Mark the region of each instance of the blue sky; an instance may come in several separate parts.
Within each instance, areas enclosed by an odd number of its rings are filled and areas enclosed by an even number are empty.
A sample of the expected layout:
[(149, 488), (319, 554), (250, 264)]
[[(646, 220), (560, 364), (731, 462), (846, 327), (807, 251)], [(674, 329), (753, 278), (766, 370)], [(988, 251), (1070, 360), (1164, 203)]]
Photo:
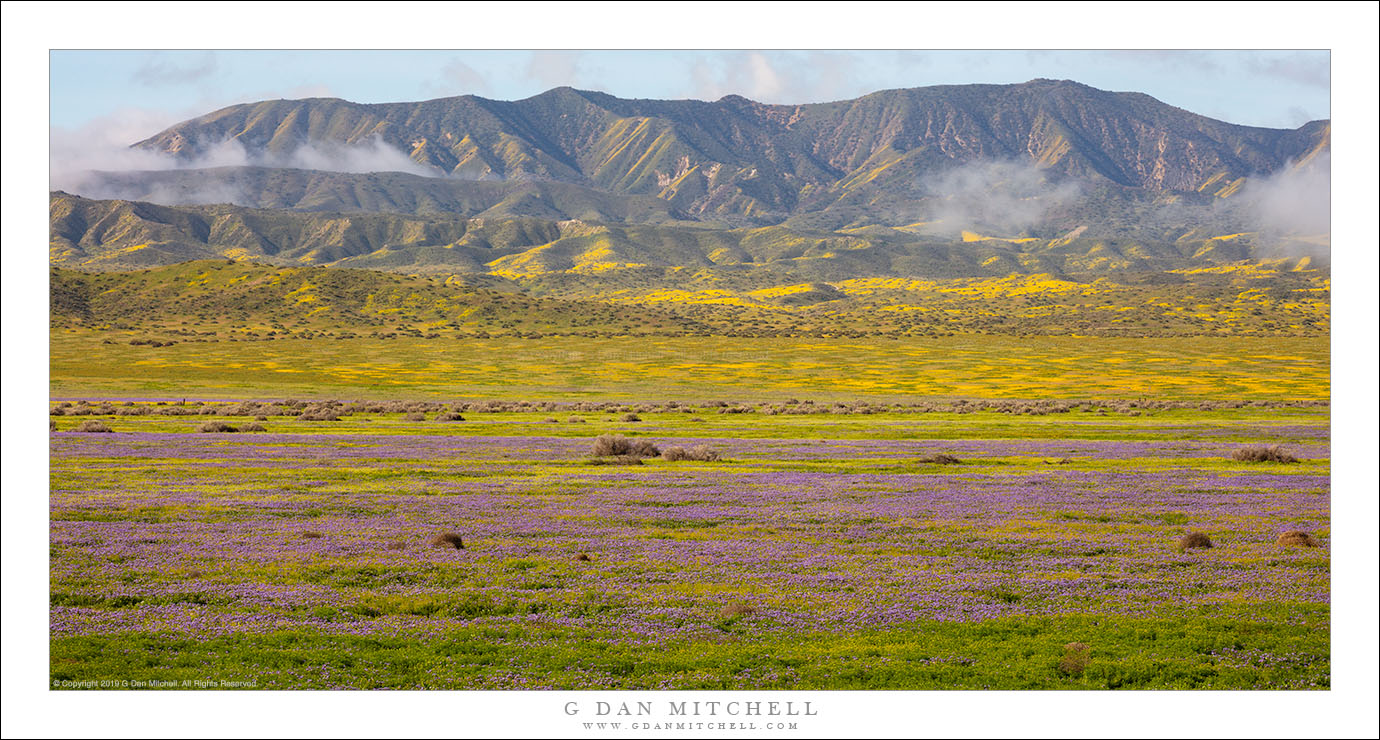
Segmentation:
[(359, 102), (394, 102), (468, 94), (500, 99), (521, 99), (560, 85), (604, 91), (620, 97), (717, 99), (730, 92), (766, 102), (799, 103), (850, 98), (879, 89), (965, 83), (1016, 83), (1039, 77), (1076, 80), (1102, 89), (1145, 92), (1169, 104), (1236, 124), (1293, 128), (1310, 120), (1330, 117), (1330, 54), (1326, 51), (673, 51), (140, 51), (50, 51), (50, 125), (66, 131), (118, 122), (116, 135), (136, 140), (181, 120), (231, 104), (264, 99), (333, 96)]

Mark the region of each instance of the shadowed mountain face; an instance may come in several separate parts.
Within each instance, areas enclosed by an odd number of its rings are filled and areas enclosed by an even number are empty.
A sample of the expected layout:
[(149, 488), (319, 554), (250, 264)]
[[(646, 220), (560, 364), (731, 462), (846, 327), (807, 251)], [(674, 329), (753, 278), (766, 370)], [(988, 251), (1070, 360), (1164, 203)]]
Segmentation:
[(976, 163), (1007, 163), (1038, 168), (1043, 182), (1079, 182), (1092, 189), (1127, 188), (1152, 194), (1185, 193), (1229, 196), (1244, 178), (1267, 176), (1326, 147), (1329, 125), (1318, 121), (1294, 130), (1241, 127), (1173, 108), (1142, 94), (1107, 92), (1069, 81), (1036, 80), (1025, 84), (946, 86), (877, 92), (854, 100), (810, 105), (766, 105), (731, 95), (715, 102), (632, 100), (562, 87), (521, 101), (497, 101), (467, 96), (414, 103), (358, 104), (336, 99), (278, 100), (234, 106), (178, 124), (135, 146), (175, 156), (189, 165), (233, 141), (250, 164), (331, 169), (313, 165), (384, 148), (417, 173), (471, 180), (510, 180), (567, 183), (613, 195), (655, 197), (684, 217), (733, 224), (772, 223), (816, 213), (836, 227), (858, 221), (920, 220), (925, 214), (903, 212), (906, 199), (932, 195), (942, 173)]
[[(798, 106), (765, 105), (731, 95), (716, 102), (632, 100), (563, 88), (511, 103), (468, 96), (415, 103), (364, 105), (335, 99), (281, 100), (234, 106), (174, 126), (134, 146), (164, 154), (182, 166), (161, 171), (88, 173), (77, 194), (52, 193), (50, 262), (86, 270), (125, 270), (209, 258), (425, 272), (469, 273), (529, 282), (561, 274), (606, 283), (642, 279), (681, 267), (774, 282), (786, 276), (812, 285), (864, 276), (932, 277), (1174, 270), (1283, 256), (1321, 265), (1328, 252), (1330, 126), (1322, 120), (1291, 131), (1237, 126), (1172, 108), (1142, 94), (1101, 91), (1069, 81), (1038, 80), (1019, 85), (970, 85), (882, 91), (855, 100)], [(199, 164), (229, 161), (243, 164), (198, 170)]]

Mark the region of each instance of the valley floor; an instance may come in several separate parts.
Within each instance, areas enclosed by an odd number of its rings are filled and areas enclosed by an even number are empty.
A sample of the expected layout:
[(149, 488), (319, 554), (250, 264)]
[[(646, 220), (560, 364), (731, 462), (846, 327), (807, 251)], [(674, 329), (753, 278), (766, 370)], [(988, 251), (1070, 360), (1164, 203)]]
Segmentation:
[(689, 401), (773, 402), (796, 398), (830, 401), (859, 399), (907, 400), (919, 398), (1058, 399), (1144, 398), (1234, 401), (1277, 399), (1327, 400), (1330, 392), (1330, 340), (1326, 337), (1246, 337), (1120, 338), (1116, 337), (967, 335), (899, 338), (587, 337), (497, 338), (295, 338), (253, 341), (189, 341), (152, 345), (139, 332), (54, 330), (50, 344), (50, 393), (52, 397), (233, 399), (258, 397), (325, 399), (502, 399), (654, 401), (671, 398)]
[[(117, 403), (56, 405), (50, 442), (51, 681), (60, 688), (96, 687), (112, 679), (165, 688), (755, 688), (826, 689), (1327, 688), (1330, 683), (1330, 413), (1326, 405), (1090, 403), (1054, 412), (913, 413), (857, 407), (807, 414), (695, 404), (680, 406), (463, 410), (463, 419), (440, 421), (436, 405), (354, 407), (332, 422), (284, 405), (209, 404), (181, 406)], [(670, 448), (705, 445), (721, 459), (591, 465), (593, 439), (608, 432)], [(156, 393), (158, 379), (186, 372), (191, 354), (122, 383), (124, 393)], [(1297, 463), (1238, 462), (1234, 451), (1281, 444)], [(242, 385), (219, 389), (203, 374), (194, 393), (241, 393), (253, 375), (240, 368)], [(1257, 383), (1273, 375), (1247, 364), (1220, 370)], [(1279, 543), (1287, 529), (1311, 532), (1317, 548)], [(75, 367), (72, 346), (55, 341), (54, 366)], [(1180, 550), (1187, 532), (1205, 532), (1213, 548)], [(1273, 362), (1304, 362), (1298, 348), (1276, 348)], [(443, 531), (461, 534), (465, 549), (431, 543)], [(214, 422), (265, 432), (199, 433)], [(87, 381), (55, 374), (55, 388), (70, 392)], [(80, 433), (79, 424), (99, 421), (112, 433)], [(456, 364), (498, 361), (458, 353)], [(247, 360), (221, 355), (221, 368)]]

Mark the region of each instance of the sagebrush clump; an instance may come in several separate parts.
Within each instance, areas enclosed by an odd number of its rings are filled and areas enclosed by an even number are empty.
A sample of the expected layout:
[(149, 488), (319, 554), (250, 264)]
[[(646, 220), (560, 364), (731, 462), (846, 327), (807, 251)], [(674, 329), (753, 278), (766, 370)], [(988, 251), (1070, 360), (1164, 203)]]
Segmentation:
[(1186, 534), (1181, 537), (1178, 542), (1178, 547), (1181, 550), (1202, 549), (1209, 549), (1215, 547), (1210, 538), (1206, 533), (1195, 531)]
[(1085, 672), (1091, 661), (1091, 647), (1081, 642), (1073, 642), (1064, 646), (1064, 653), (1057, 666), (1060, 673), (1070, 676), (1080, 676)]
[(741, 602), (737, 602), (725, 606), (720, 611), (720, 616), (729, 619), (737, 619), (753, 615), (756, 610), (750, 605)]
[(430, 543), (432, 547), (452, 547), (458, 550), (465, 549), (462, 536), (458, 533), (454, 532), (442, 532), (433, 537)]
[(86, 433), (111, 433), (114, 431), (103, 422), (96, 420), (87, 420), (73, 428), (72, 431)]
[(1299, 459), (1284, 451), (1280, 445), (1252, 447), (1236, 450), (1232, 455), (1232, 459), (1238, 461), (1259, 463), (1263, 462), (1284, 463), (1298, 463)]
[(592, 454), (596, 457), (625, 456), (634, 457), (657, 457), (661, 455), (661, 451), (651, 442), (644, 440), (632, 440), (621, 435), (611, 434), (605, 434), (596, 438), (592, 447)]
[(1277, 536), (1276, 544), (1286, 546), (1298, 546), (1314, 548), (1321, 546), (1321, 543), (1308, 532), (1297, 530), (1293, 530), (1283, 532)]
[(198, 427), (197, 431), (201, 433), (235, 433), (239, 431), (238, 428), (225, 422), (216, 421), (204, 423)]
[(961, 464), (961, 460), (955, 456), (943, 453), (933, 455), (919, 458), (918, 462), (929, 464), (952, 465)]
[(662, 458), (668, 461), (678, 461), (685, 460), (710, 462), (720, 460), (720, 455), (705, 445), (697, 445), (688, 449), (678, 445), (667, 448), (662, 454)]

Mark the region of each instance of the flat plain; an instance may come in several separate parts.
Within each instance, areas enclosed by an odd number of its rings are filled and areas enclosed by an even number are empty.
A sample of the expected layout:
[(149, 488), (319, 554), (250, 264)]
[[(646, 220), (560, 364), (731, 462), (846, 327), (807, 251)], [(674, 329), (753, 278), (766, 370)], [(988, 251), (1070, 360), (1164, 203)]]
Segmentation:
[(282, 339), (267, 341), (180, 341), (170, 346), (130, 345), (134, 332), (54, 331), (50, 347), (50, 392), (54, 398), (227, 398), (586, 399), (629, 401), (784, 400), (795, 397), (819, 400), (944, 398), (1203, 399), (1243, 400), (1326, 399), (1330, 390), (1327, 337), (1221, 337), (1153, 338), (962, 335), (929, 338), (675, 337), (412, 338)]
[[(1012, 402), (901, 405), (857, 400), (833, 403), (283, 403), (55, 403), (51, 441), (51, 665), (53, 681), (195, 681), (208, 676), (259, 688), (1326, 688), (1329, 684), (1329, 411), (1322, 402)], [(605, 433), (654, 443), (664, 454), (633, 460), (592, 457), (592, 441)], [(1233, 452), (1262, 444), (1283, 445), (1299, 463), (1243, 463)], [(702, 445), (719, 459), (670, 461), (666, 449)], [(1308, 530), (1318, 547), (1279, 544), (1279, 534)], [(1187, 532), (1205, 532), (1212, 549), (1179, 549)], [(266, 432), (199, 433), (215, 422)], [(445, 531), (463, 536), (463, 550), (432, 539)], [(94, 420), (112, 433), (77, 433), (78, 425)]]

